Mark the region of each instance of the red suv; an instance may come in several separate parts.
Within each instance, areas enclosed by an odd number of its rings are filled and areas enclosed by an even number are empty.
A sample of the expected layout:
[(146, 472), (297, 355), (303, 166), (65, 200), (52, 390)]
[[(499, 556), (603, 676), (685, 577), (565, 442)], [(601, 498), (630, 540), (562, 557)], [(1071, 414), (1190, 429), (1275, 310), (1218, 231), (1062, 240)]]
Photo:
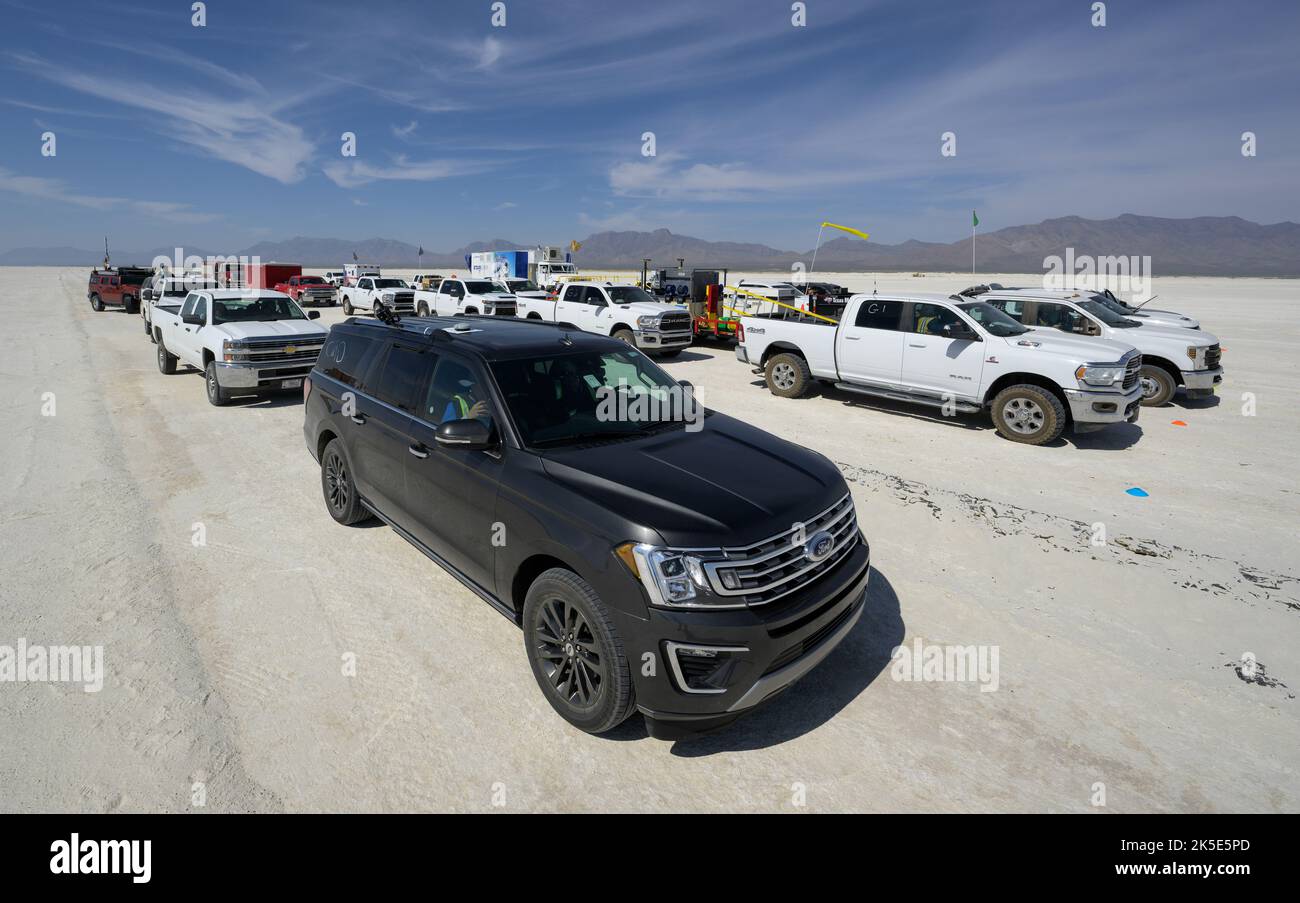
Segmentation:
[(87, 295), (93, 309), (101, 312), (107, 307), (124, 307), (128, 313), (138, 313), (142, 284), (154, 274), (152, 268), (138, 267), (120, 267), (107, 269), (94, 269), (90, 276)]

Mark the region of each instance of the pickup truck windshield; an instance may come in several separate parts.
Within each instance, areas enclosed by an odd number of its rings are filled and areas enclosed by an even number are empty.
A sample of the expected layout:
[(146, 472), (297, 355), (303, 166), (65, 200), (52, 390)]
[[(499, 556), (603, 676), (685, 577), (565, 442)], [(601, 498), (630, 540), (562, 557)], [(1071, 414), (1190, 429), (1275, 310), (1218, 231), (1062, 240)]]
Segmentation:
[(617, 286), (606, 289), (614, 304), (621, 304), (639, 302), (658, 302), (658, 299), (639, 287)]
[(500, 288), (495, 284), (489, 281), (467, 281), (465, 284), (468, 292), (472, 294), (481, 294), (500, 291)]
[(502, 290), (509, 292), (535, 291), (540, 291), (540, 288), (533, 282), (529, 280), (521, 280), (512, 282), (504, 282), (500, 283)]
[(1078, 306), (1113, 328), (1124, 328), (1139, 327), (1141, 323), (1127, 318), (1112, 311), (1106, 306), (1094, 300), (1078, 302)]
[(317, 285), (326, 284), (324, 279), (322, 277), (314, 276), (306, 276), (304, 277), (300, 277), (298, 285)]
[(225, 323), (244, 322), (264, 322), (282, 320), (306, 319), (305, 315), (299, 307), (288, 298), (266, 297), (245, 297), (214, 300), (212, 308), (212, 324), (217, 325)]
[(376, 289), (393, 288), (407, 288), (406, 283), (401, 280), (393, 278), (375, 278), (373, 284)]
[(985, 302), (976, 302), (958, 305), (959, 309), (968, 315), (992, 335), (1000, 337), (1006, 337), (1023, 334), (1030, 330), (999, 309)]
[(492, 370), (525, 445), (544, 447), (638, 435), (665, 423), (684, 422), (698, 410), (685, 401), (684, 391), (672, 377), (639, 352), (630, 349), (600, 353), (590, 352), (501, 361), (492, 364)]

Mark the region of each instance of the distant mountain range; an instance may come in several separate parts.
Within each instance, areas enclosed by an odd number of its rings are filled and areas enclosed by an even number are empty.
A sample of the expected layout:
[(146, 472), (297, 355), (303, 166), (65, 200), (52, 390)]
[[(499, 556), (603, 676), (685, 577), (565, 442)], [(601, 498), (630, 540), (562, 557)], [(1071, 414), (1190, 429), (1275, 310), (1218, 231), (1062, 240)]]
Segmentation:
[[(1073, 249), (1075, 257), (1150, 256), (1153, 275), (1300, 276), (1300, 223), (1286, 222), (1264, 226), (1236, 217), (1160, 218), (1127, 214), (1105, 220), (1065, 217), (976, 235), (976, 268), (981, 272), (1043, 272), (1045, 258)], [(682, 257), (688, 266), (725, 267), (734, 270), (787, 270), (796, 262), (811, 264), (813, 252), (780, 250), (756, 243), (714, 242), (657, 229), (651, 232), (607, 230), (584, 239), (575, 259), (580, 268), (639, 269), (643, 258), (652, 258), (654, 266), (671, 266)], [(896, 245), (834, 237), (817, 250), (816, 270), (835, 272), (910, 271), (959, 272), (971, 268), (971, 238), (946, 244), (909, 240)], [(186, 246), (185, 253), (205, 257), (221, 253), (260, 257), (264, 261), (298, 262), (311, 267), (340, 267), (356, 254), (361, 261), (409, 269), (417, 265), (417, 246), (398, 240), (373, 238), (361, 241), (298, 237), (278, 242), (260, 242), (242, 250), (220, 252)], [(91, 266), (103, 257), (99, 251), (60, 247), (26, 247), (0, 254), (0, 265)], [(466, 253), (534, 247), (538, 243), (495, 239), (444, 252), (426, 251), (421, 264), (427, 268), (463, 267)], [(173, 247), (140, 252), (114, 251), (117, 262), (148, 263), (158, 255), (172, 257)]]

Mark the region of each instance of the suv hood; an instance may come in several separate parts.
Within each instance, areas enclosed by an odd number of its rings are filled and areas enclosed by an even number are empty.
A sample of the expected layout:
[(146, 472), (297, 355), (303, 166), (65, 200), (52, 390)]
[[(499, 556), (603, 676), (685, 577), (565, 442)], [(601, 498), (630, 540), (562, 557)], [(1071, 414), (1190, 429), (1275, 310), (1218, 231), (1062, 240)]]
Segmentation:
[[(1100, 363), (1117, 362), (1133, 349), (1132, 345), (1115, 340), (1069, 334), (1050, 327), (1038, 327), (1023, 335), (1003, 338), (1005, 342), (1020, 351), (1032, 350), (1042, 353), (1055, 354), (1077, 360), (1082, 363)], [(1029, 341), (1040, 343), (1037, 347), (1020, 344)]]
[(262, 338), (276, 336), (308, 336), (324, 338), (327, 333), (326, 329), (313, 320), (281, 320), (268, 322), (256, 321), (218, 324), (215, 328), (234, 339)]
[(798, 520), (811, 518), (839, 500), (848, 490), (839, 469), (824, 456), (714, 411), (707, 416), (702, 430), (689, 433), (677, 426), (645, 438), (553, 449), (542, 452), (543, 467), (553, 480), (621, 515), (633, 524), (657, 531), (668, 546), (701, 548), (744, 545), (789, 529)]

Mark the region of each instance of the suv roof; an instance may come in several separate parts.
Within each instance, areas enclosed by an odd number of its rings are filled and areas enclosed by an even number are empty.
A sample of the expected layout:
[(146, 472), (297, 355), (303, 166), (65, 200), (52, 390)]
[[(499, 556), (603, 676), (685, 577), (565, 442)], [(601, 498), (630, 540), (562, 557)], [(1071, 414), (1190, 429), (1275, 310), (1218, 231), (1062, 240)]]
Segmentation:
[(508, 359), (550, 352), (626, 350), (629, 346), (620, 340), (583, 332), (574, 327), (535, 320), (470, 315), (455, 317), (409, 317), (391, 326), (373, 319), (349, 318), (333, 328), (354, 329), (380, 338), (396, 333), (430, 342), (451, 342), (455, 348), (467, 350), (493, 359)]

